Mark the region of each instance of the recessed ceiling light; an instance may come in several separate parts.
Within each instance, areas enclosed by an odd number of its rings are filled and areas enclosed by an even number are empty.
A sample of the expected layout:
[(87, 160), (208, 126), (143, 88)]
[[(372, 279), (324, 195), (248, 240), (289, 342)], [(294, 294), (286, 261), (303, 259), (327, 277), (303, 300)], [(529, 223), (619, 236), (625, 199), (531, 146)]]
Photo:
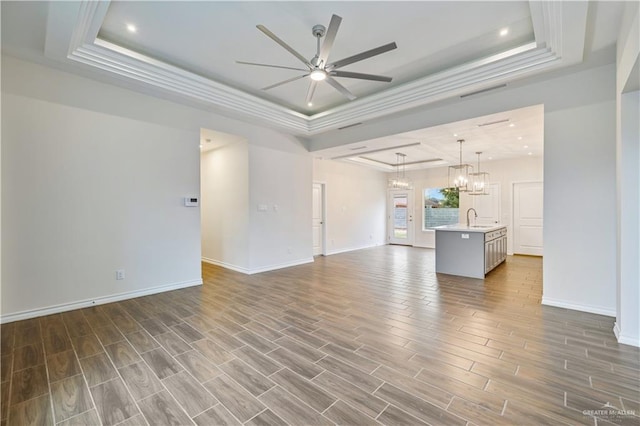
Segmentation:
[(453, 136), (456, 137), (459, 135), (455, 133), (454, 132)]
[(489, 160), (492, 160), (494, 158), (492, 157), (488, 157)]
[(528, 152), (528, 155), (531, 156), (532, 154), (532, 152)]
[(519, 135), (518, 140), (522, 140), (522, 136), (520, 136)]
[(126, 28), (127, 28), (128, 31), (132, 33), (136, 33), (137, 31), (137, 27), (135, 25), (131, 24), (127, 24)]
[(528, 145), (524, 145), (523, 148), (526, 148), (524, 149), (528, 148)]
[(203, 145), (201, 144), (200, 143), (199, 148), (203, 148)]
[(314, 105), (313, 104), (312, 102), (308, 102), (308, 104), (306, 104), (310, 107)]
[(501, 29), (499, 34), (501, 35), (499, 36), (505, 36), (509, 33), (509, 29), (507, 28), (503, 28), (504, 29)]
[(512, 123), (508, 126), (511, 127), (515, 127), (515, 125), (516, 124)]

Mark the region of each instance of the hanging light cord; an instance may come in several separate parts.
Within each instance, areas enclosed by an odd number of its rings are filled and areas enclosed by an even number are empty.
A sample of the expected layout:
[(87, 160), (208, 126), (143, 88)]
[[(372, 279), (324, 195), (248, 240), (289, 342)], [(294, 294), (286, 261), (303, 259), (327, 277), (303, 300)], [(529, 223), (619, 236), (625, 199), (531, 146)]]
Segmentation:
[(405, 156), (403, 156), (402, 159), (402, 179), (405, 179)]

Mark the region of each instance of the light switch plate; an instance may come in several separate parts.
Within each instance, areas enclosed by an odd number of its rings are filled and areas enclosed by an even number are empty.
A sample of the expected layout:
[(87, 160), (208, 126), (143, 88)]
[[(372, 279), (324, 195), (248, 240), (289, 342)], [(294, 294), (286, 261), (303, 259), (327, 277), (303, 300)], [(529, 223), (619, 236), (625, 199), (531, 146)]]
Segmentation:
[(195, 207), (199, 206), (199, 197), (195, 196), (191, 196), (187, 197), (184, 197), (184, 205), (187, 207)]

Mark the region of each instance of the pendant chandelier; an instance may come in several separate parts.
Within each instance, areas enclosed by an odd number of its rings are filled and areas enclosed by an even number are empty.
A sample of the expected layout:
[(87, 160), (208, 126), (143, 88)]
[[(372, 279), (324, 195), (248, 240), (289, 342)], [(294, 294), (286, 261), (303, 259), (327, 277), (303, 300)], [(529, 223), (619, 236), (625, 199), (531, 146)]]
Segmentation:
[(388, 184), (389, 189), (413, 189), (413, 184), (405, 176), (405, 161), (406, 155), (402, 153), (396, 153), (396, 177), (393, 179), (389, 179)]
[(449, 188), (456, 188), (460, 192), (469, 192), (471, 187), (470, 182), (470, 175), (473, 171), (473, 167), (469, 164), (462, 164), (462, 144), (465, 139), (460, 139), (457, 141), (460, 145), (459, 164), (457, 165), (448, 167), (448, 176)]
[(489, 179), (489, 173), (480, 171), (480, 156), (483, 152), (476, 152), (478, 157), (477, 168), (477, 172), (473, 173), (470, 173), (471, 181), (471, 191), (468, 193), (471, 195), (489, 195), (488, 189)]

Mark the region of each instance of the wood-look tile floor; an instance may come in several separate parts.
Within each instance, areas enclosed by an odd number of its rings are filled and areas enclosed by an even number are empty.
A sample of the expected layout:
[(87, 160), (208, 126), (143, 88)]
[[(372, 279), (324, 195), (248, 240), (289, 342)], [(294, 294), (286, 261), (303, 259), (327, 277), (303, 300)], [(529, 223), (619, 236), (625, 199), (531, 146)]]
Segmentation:
[(312, 264), (249, 276), (203, 264), (204, 285), (65, 313), (7, 324), (1, 327), (1, 416), (3, 425), (169, 425), (300, 425), (333, 424), (373, 425), (616, 424), (640, 424), (639, 350), (617, 343), (612, 332), (613, 318), (540, 305), (542, 266), (540, 258), (513, 257), (482, 280), (434, 274), (434, 251), (398, 246), (386, 246), (317, 259)]

